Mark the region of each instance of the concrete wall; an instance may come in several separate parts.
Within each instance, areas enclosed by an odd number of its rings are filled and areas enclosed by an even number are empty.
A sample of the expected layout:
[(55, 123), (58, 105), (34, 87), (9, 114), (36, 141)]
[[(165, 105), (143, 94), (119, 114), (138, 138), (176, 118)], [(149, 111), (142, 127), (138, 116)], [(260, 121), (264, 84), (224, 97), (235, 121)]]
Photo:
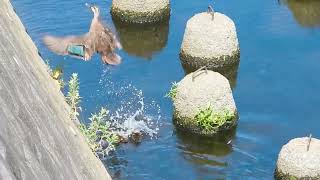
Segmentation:
[(32, 41), (25, 31), (25, 29), (18, 17), (14, 12), (9, 0), (0, 0), (0, 179), (8, 180), (12, 179), (41, 180), (51, 179), (55, 180), (62, 179), (84, 179), (88, 180), (103, 179), (111, 179), (100, 160), (95, 157), (87, 145), (84, 138), (80, 133), (75, 123), (69, 119), (68, 113), (69, 109), (57, 85), (51, 78), (47, 72), (45, 64), (39, 55), (37, 49)]

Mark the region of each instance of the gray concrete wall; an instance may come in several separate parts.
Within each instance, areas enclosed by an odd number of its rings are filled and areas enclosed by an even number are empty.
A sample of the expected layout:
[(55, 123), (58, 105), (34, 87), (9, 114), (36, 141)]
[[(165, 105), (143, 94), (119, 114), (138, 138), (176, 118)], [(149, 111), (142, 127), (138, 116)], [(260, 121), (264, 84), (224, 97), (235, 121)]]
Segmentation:
[(57, 85), (51, 78), (47, 72), (46, 66), (41, 58), (35, 45), (27, 34), (23, 25), (17, 16), (14, 12), (9, 0), (0, 0), (0, 179), (8, 180), (13, 179), (39, 180), (80, 179), (92, 180), (99, 179), (111, 179), (100, 160), (95, 157), (87, 145), (84, 138), (80, 133), (75, 123), (68, 118), (69, 107), (65, 102), (64, 98)]

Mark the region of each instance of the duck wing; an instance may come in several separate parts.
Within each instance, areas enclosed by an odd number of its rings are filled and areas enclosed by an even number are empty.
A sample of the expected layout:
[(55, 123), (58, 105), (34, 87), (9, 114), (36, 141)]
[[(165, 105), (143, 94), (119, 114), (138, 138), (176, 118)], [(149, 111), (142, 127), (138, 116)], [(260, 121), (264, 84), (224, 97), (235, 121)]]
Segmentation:
[(92, 40), (91, 42), (88, 34), (86, 34), (82, 36), (71, 36), (59, 37), (51, 36), (47, 35), (43, 37), (43, 41), (46, 46), (53, 52), (59, 55), (70, 55), (68, 48), (72, 45), (81, 45), (85, 47), (85, 56), (79, 58), (86, 60), (90, 59), (90, 58), (92, 55), (94, 50), (92, 50)]

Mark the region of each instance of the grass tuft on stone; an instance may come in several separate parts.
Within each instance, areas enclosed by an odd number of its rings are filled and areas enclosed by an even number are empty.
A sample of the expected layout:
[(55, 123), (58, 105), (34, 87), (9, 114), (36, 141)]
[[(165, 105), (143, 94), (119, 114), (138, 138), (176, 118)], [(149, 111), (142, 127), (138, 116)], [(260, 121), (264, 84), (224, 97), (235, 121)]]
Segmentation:
[(88, 143), (92, 151), (99, 157), (101, 157), (99, 155), (105, 156), (109, 154), (109, 152), (114, 151), (116, 146), (119, 142), (119, 137), (115, 134), (110, 131), (110, 123), (106, 122), (106, 119), (109, 112), (106, 108), (101, 108), (100, 112), (98, 113), (91, 114), (91, 117), (89, 118), (90, 122), (88, 126), (87, 126), (83, 124), (80, 125), (80, 129), (82, 132), (86, 137)]
[(228, 123), (232, 123), (232, 121), (235, 117), (234, 113), (230, 112), (232, 111), (224, 110), (220, 112), (215, 112), (210, 104), (208, 106), (202, 109), (195, 115), (195, 119), (197, 123), (203, 130), (208, 131), (214, 131), (222, 127)]
[(67, 103), (70, 105), (71, 109), (70, 115), (71, 119), (76, 120), (79, 115), (79, 111), (81, 111), (81, 107), (79, 106), (81, 97), (80, 98), (79, 91), (79, 82), (78, 75), (77, 73), (73, 73), (71, 77), (71, 78), (68, 83), (69, 89), (69, 90), (66, 97)]
[(168, 93), (167, 93), (165, 97), (171, 98), (173, 100), (176, 96), (177, 92), (177, 88), (178, 84), (175, 82), (173, 82), (171, 88)]

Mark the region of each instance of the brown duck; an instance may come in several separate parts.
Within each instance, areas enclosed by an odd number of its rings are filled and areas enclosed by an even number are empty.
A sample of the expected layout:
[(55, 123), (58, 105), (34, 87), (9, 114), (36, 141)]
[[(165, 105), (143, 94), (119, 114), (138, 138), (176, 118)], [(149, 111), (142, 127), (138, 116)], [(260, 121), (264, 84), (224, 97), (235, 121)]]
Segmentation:
[(100, 19), (100, 12), (98, 6), (93, 6), (86, 4), (94, 14), (89, 31), (85, 34), (81, 36), (70, 36), (62, 37), (44, 36), (43, 40), (47, 47), (52, 51), (57, 54), (62, 55), (68, 55), (85, 60), (85, 61), (90, 60), (92, 55), (96, 52), (100, 54), (103, 62), (107, 64), (116, 65), (122, 62), (120, 56), (115, 53), (115, 49), (121, 49), (121, 45), (114, 34), (113, 34), (109, 28), (104, 25)]

